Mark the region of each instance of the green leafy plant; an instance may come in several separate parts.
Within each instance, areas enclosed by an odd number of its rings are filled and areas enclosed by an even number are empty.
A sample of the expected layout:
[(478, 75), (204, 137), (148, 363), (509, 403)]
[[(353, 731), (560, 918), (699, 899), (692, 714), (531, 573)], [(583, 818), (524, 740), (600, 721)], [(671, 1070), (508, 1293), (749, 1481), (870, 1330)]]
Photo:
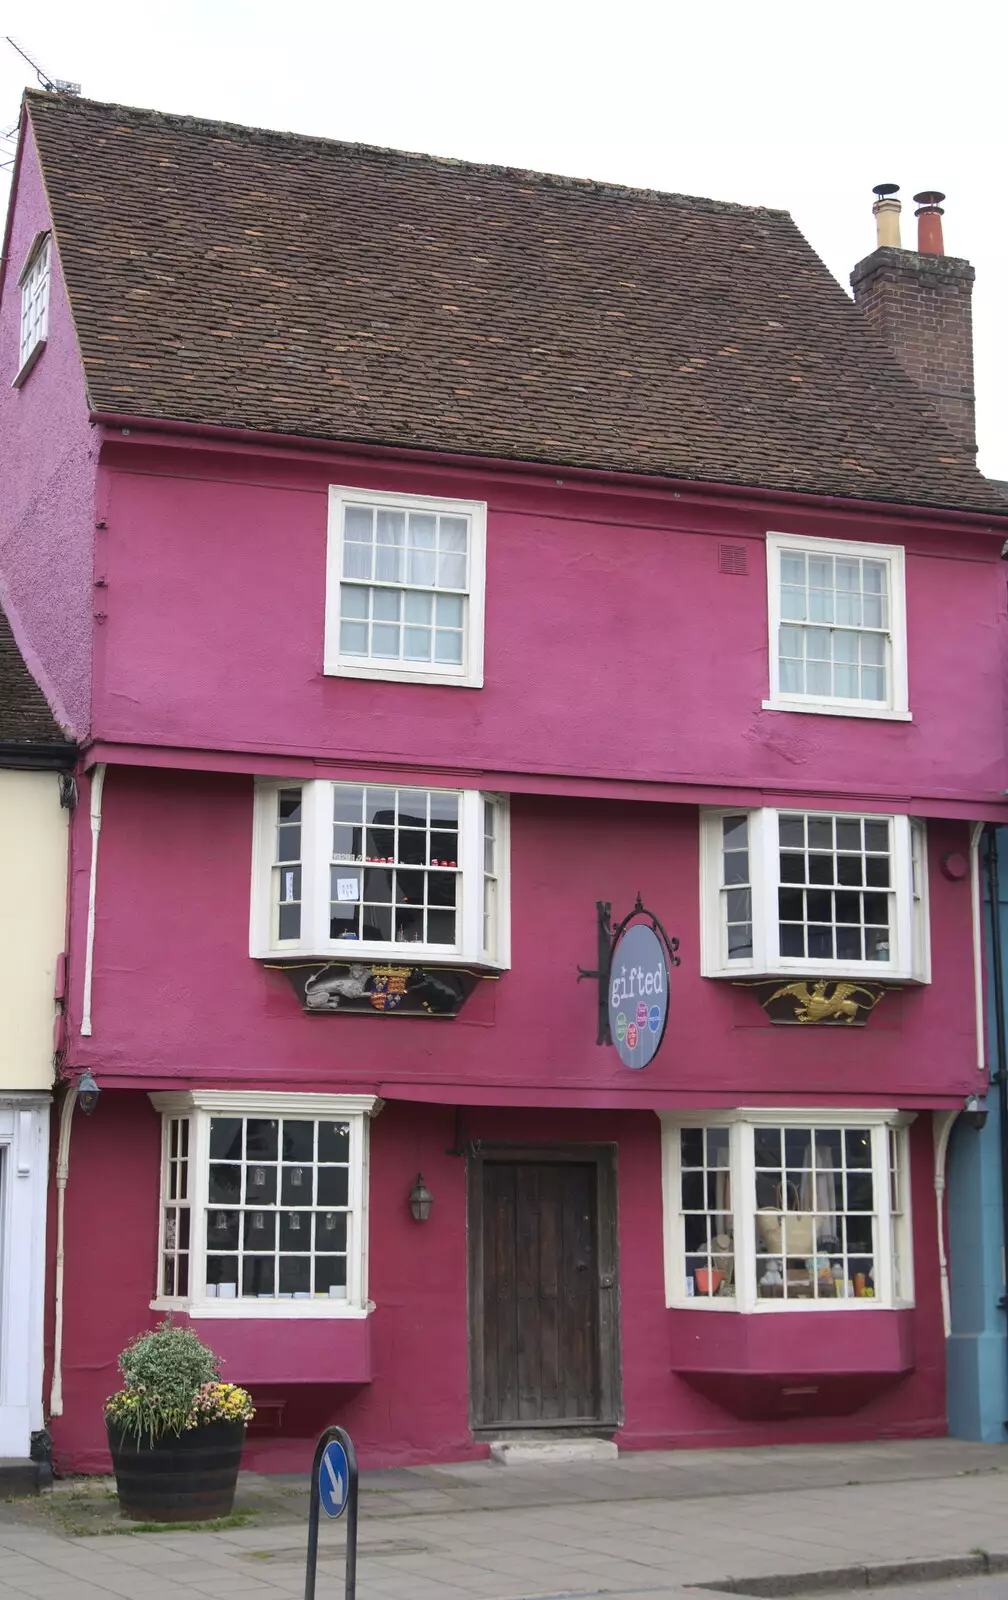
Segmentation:
[(221, 1421), (247, 1422), (254, 1413), (248, 1393), (237, 1386), (220, 1382), (217, 1357), (190, 1328), (174, 1326), (169, 1316), (157, 1329), (137, 1336), (120, 1354), (119, 1367), (125, 1386), (105, 1401), (105, 1419), (124, 1433), (153, 1444), (158, 1437)]

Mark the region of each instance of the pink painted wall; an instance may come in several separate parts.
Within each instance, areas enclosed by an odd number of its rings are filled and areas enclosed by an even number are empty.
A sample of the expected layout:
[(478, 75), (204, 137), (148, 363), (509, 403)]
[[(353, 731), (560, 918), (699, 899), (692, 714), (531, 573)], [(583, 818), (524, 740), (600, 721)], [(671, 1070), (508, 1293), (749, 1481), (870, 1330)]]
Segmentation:
[[(275, 1325), (274, 1337), (286, 1347), (290, 1381), (252, 1387), (262, 1407), (284, 1401), (281, 1429), (249, 1438), (245, 1465), (262, 1470), (307, 1470), (317, 1432), (334, 1420), (350, 1429), (364, 1467), (472, 1457), (485, 1451), (472, 1443), (468, 1425), (465, 1161), (444, 1154), (452, 1141), (452, 1114), (448, 1107), (415, 1107), (392, 1102), (373, 1125), (371, 1195), (372, 1383), (340, 1386), (337, 1354), (329, 1385), (298, 1383), (298, 1324)], [(665, 1307), (662, 1269), (659, 1124), (651, 1113), (541, 1111), (481, 1108), (469, 1117), (471, 1134), (488, 1142), (614, 1141), (618, 1144), (621, 1290), (625, 1425), (618, 1437), (623, 1448), (728, 1445), (944, 1433), (944, 1355), (930, 1158), (930, 1118), (921, 1116), (910, 1134), (917, 1309), (914, 1318), (915, 1371), (849, 1417), (802, 1415), (771, 1423), (742, 1422), (672, 1374), (676, 1314)], [(76, 1121), (67, 1199), (64, 1416), (51, 1424), (58, 1471), (108, 1471), (101, 1410), (103, 1398), (117, 1386), (116, 1355), (132, 1334), (156, 1322), (148, 1306), (155, 1280), (159, 1149), (158, 1120), (143, 1094), (108, 1092), (93, 1117)], [(436, 1199), (433, 1219), (421, 1228), (410, 1219), (405, 1196), (420, 1167)], [(869, 1345), (872, 1312), (856, 1318)], [(212, 1345), (216, 1324), (204, 1321), (200, 1330)], [(232, 1361), (224, 1375), (240, 1381), (241, 1368)]]
[(57, 258), (53, 256), (46, 348), (22, 388), (10, 387), (19, 366), (20, 291), (17, 280), (36, 233), (51, 226), (33, 138), (27, 131), (14, 193), (8, 260), (0, 300), (0, 591), (21, 651), (63, 726), (79, 740), (88, 733), (90, 716), (92, 597), (92, 547), (98, 439), (88, 420), (88, 406), (74, 327)]
[[(132, 438), (107, 445), (101, 498), (109, 523), (96, 557), (110, 584), (96, 663), (95, 730), (103, 739), (496, 770), (883, 795), (996, 798), (1008, 787), (1001, 702), (1004, 595), (999, 539), (918, 522), (713, 501), (711, 495), (596, 487), (428, 465), (230, 455), (175, 444), (156, 449)], [(489, 500), (485, 687), (481, 691), (333, 679), (322, 676), (327, 484), (335, 480), (370, 487)], [(769, 691), (764, 536), (767, 529), (907, 543), (911, 724), (763, 712), (759, 705)], [(746, 546), (749, 576), (720, 574), (717, 549), (722, 540)]]
[[(253, 784), (246, 778), (113, 767), (106, 774), (94, 956), (93, 1037), (73, 1040), (70, 1061), (91, 1064), (103, 1080), (153, 1086), (178, 1080), (312, 1088), (328, 1084), (446, 1100), (600, 1105), (719, 1104), (758, 1092), (792, 1103), (950, 1104), (977, 1087), (969, 880), (950, 882), (938, 868), (942, 853), (969, 848), (964, 823), (929, 824), (933, 983), (888, 994), (865, 1028), (817, 1031), (771, 1026), (750, 991), (699, 976), (698, 815), (695, 808), (516, 796), (512, 800), (512, 970), (480, 986), (456, 1021), (304, 1015), (286, 979), (247, 955)], [(673, 973), (670, 1024), (659, 1058), (642, 1074), (623, 1069), (613, 1051), (596, 1047), (593, 988), (575, 982), (576, 966), (595, 964), (595, 899), (610, 899), (619, 915), (630, 908), (639, 887), (681, 946), (682, 965)], [(89, 852), (86, 795), (76, 813), (71, 1029), (79, 1018)]]

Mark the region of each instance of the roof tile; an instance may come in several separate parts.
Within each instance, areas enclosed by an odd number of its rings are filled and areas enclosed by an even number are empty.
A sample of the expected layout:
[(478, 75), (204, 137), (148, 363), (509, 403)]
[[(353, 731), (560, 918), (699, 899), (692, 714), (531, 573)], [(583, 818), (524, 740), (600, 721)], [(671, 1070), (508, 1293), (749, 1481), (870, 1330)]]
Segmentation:
[[(994, 513), (1005, 504), (931, 413), (927, 403), (785, 213), (253, 129), (33, 92), (26, 95), (94, 410), (135, 415), (370, 443)], [(455, 367), (468, 366), (460, 390)]]

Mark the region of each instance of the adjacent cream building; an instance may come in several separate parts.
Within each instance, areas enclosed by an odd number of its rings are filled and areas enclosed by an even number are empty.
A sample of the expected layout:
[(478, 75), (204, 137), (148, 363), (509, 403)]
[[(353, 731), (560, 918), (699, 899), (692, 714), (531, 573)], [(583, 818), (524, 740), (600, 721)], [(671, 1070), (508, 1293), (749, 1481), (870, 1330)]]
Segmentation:
[(27, 1469), (32, 1456), (43, 1455), (43, 1428), (43, 1331), (50, 1120), (64, 964), (69, 806), (73, 799), (74, 746), (66, 739), (19, 654), (6, 618), (0, 611), (0, 882), (4, 886), (0, 907), (0, 1466)]

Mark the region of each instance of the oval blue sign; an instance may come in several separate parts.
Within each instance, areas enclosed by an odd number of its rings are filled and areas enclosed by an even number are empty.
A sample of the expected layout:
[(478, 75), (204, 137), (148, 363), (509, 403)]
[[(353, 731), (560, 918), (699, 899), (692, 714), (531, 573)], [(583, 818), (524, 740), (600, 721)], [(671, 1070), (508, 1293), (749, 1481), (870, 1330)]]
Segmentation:
[(669, 978), (667, 959), (661, 940), (650, 926), (641, 923), (630, 926), (620, 939), (612, 956), (609, 985), (608, 1010), (610, 1033), (620, 1059), (627, 1067), (638, 1070), (647, 1066), (657, 1053), (663, 1038), (668, 1016)]

